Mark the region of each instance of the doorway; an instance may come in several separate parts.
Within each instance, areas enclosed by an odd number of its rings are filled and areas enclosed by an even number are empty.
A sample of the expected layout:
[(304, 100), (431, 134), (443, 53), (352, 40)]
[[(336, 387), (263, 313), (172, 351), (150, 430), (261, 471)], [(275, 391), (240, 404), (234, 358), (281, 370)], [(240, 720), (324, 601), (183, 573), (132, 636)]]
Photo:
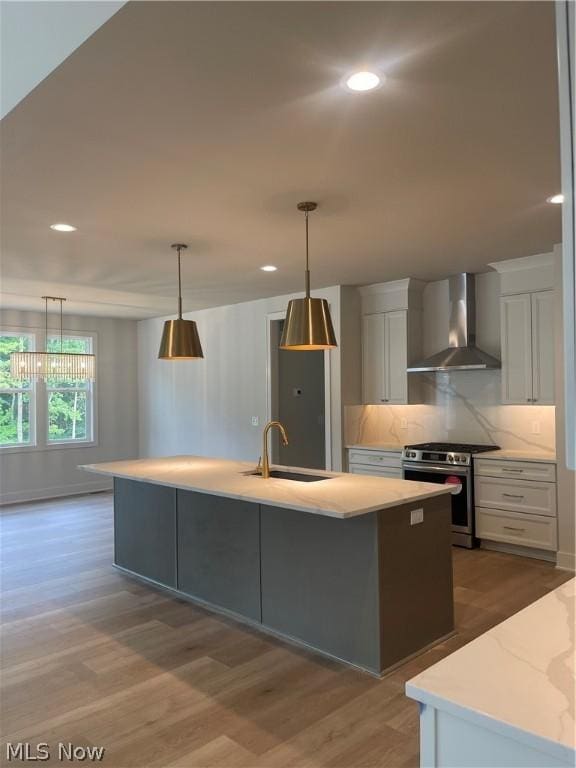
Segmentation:
[(283, 446), (275, 429), (271, 439), (271, 454), (273, 463), (289, 466), (316, 469), (327, 469), (326, 444), (326, 356), (324, 351), (298, 352), (282, 350), (279, 346), (284, 324), (284, 318), (270, 320), (269, 330), (270, 378), (270, 417), (282, 422), (286, 429), (289, 440), (288, 446)]

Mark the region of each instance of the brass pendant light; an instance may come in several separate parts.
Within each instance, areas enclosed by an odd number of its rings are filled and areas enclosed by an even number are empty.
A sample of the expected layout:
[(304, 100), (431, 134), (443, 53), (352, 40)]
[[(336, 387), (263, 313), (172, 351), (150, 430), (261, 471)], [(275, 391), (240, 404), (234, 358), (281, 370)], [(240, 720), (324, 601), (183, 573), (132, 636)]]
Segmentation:
[[(63, 302), (67, 300), (63, 297), (43, 296), (42, 298), (45, 302), (45, 351), (25, 351), (13, 352), (10, 357), (10, 365), (11, 377), (18, 380), (37, 379), (48, 381), (52, 379), (79, 380), (94, 380), (96, 376), (96, 359), (94, 354), (78, 352), (64, 352), (63, 327)], [(60, 336), (59, 351), (48, 351), (48, 301), (60, 302)]]
[(305, 294), (304, 299), (294, 299), (289, 302), (280, 345), (281, 349), (299, 351), (324, 350), (338, 347), (334, 331), (327, 300), (319, 298), (310, 298), (309, 242), (309, 232), (308, 221), (309, 213), (317, 208), (317, 202), (302, 202), (297, 205), (298, 210), (303, 211), (305, 215), (306, 247)]
[(177, 243), (170, 246), (178, 252), (178, 319), (165, 321), (158, 358), (169, 360), (180, 360), (199, 359), (204, 357), (195, 321), (182, 319), (181, 270), (181, 250), (188, 248), (186, 244)]

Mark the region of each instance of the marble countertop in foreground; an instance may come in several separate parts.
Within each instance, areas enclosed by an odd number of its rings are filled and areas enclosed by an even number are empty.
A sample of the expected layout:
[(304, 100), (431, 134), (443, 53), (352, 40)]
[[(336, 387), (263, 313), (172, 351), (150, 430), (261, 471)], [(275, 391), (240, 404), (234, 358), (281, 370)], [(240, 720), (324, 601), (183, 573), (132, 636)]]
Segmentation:
[(475, 455), (474, 459), (505, 459), (554, 463), (556, 462), (556, 456), (554, 452), (535, 449), (531, 450), (515, 449), (500, 449), (492, 451), (488, 451)]
[(406, 685), (406, 693), (412, 698), (508, 735), (531, 743), (534, 748), (556, 753), (559, 758), (570, 764), (574, 757), (576, 725), (575, 720), (575, 643), (574, 639), (576, 579), (571, 580), (412, 679)]
[(450, 493), (450, 486), (388, 478), (308, 470), (275, 466), (274, 468), (325, 476), (332, 479), (313, 483), (261, 477), (243, 474), (255, 469), (255, 464), (222, 459), (183, 455), (171, 457), (130, 460), (79, 466), (84, 470), (100, 474), (200, 492), (339, 518), (348, 518), (407, 503), (418, 502), (428, 498)]

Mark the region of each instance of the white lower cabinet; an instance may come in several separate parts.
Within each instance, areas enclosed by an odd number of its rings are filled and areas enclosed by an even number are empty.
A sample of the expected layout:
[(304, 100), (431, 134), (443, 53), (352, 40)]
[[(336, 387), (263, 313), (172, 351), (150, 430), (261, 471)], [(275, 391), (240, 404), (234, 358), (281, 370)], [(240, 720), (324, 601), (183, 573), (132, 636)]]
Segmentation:
[(542, 483), (529, 480), (522, 480), (486, 477), (477, 477), (475, 487), (475, 499), (476, 507), (499, 509), (556, 517), (556, 484), (552, 482)]
[(380, 467), (382, 468), (357, 465), (350, 466), (350, 471), (352, 474), (394, 478), (398, 479), (402, 479), (402, 474), (401, 470), (390, 468)]
[(483, 540), (515, 545), (537, 550), (557, 551), (557, 536), (556, 469), (554, 464), (508, 460), (479, 460), (475, 464), (475, 506), (476, 536)]
[(553, 551), (557, 550), (557, 530), (556, 519), (550, 517), (499, 510), (486, 509), (477, 506), (475, 511), (476, 517), (476, 534), (479, 538), (494, 541)]
[(349, 472), (354, 474), (369, 475), (402, 479), (401, 455), (401, 451), (379, 451), (371, 449), (353, 448), (348, 450), (348, 456)]

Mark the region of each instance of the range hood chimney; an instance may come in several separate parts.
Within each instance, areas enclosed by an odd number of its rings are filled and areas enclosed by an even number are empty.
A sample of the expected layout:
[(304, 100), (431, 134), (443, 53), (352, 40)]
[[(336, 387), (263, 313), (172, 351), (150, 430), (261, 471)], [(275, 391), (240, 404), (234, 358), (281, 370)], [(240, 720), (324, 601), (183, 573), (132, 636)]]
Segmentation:
[(475, 303), (475, 275), (467, 273), (463, 273), (449, 277), (449, 289), (450, 313), (448, 347), (441, 351), (407, 368), (408, 372), (423, 372), (497, 369), (501, 367), (500, 361), (494, 357), (483, 351), (476, 346)]

